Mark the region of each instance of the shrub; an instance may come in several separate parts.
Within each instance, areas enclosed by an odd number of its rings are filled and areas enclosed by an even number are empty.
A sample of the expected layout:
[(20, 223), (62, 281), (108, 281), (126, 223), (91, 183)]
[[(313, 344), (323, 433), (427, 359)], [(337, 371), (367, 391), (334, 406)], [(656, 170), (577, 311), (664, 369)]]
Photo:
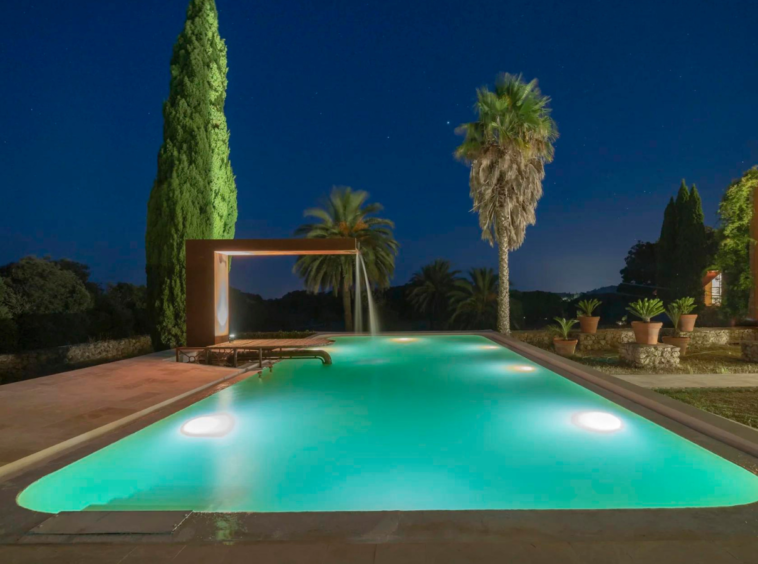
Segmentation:
[(580, 301), (577, 305), (578, 309), (577, 316), (584, 317), (592, 317), (593, 312), (596, 308), (600, 306), (602, 302), (600, 300), (593, 298), (594, 299)]
[(625, 309), (637, 317), (641, 318), (646, 323), (650, 323), (651, 319), (665, 312), (666, 311), (661, 300), (659, 299), (649, 299), (645, 298), (632, 303)]
[(568, 320), (564, 318), (556, 317), (554, 319), (557, 323), (557, 325), (552, 325), (547, 328), (553, 333), (555, 337), (561, 340), (569, 340), (569, 335), (571, 328), (579, 321), (575, 319)]
[(730, 316), (728, 312), (724, 310), (724, 308), (717, 306), (709, 306), (711, 307), (706, 307), (699, 313), (698, 322), (698, 326), (703, 327), (726, 327), (730, 325)]

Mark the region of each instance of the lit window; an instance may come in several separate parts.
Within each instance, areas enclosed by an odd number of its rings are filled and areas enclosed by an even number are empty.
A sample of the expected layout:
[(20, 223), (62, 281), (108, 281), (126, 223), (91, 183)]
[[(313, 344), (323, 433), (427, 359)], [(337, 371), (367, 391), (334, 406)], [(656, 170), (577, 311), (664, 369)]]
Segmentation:
[(711, 301), (712, 305), (721, 305), (722, 301), (722, 273), (720, 273), (711, 281)]

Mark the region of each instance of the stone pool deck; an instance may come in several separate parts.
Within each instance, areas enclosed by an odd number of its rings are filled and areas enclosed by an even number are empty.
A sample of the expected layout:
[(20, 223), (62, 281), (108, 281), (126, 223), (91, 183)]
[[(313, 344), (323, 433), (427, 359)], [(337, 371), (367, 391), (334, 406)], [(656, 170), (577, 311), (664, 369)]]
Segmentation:
[(29, 456), (43, 458), (61, 445), (74, 446), (79, 442), (90, 439), (93, 432), (103, 428), (107, 430), (184, 395), (193, 393), (238, 374), (244, 370), (191, 364), (177, 363), (172, 350), (0, 386), (0, 477), (18, 469)]
[(614, 377), (647, 389), (663, 388), (711, 388), (758, 387), (758, 374), (647, 374), (645, 375), (619, 375)]
[(754, 564), (758, 543), (751, 541), (717, 542), (704, 540), (668, 541), (567, 542), (563, 541), (533, 542), (508, 541), (448, 542), (442, 536), (439, 540), (415, 543), (373, 543), (353, 544), (331, 543), (291, 543), (273, 542), (215, 544), (109, 544), (0, 547), (0, 561), (6, 564), (80, 564), (87, 563), (110, 564), (170, 563), (177, 564), (236, 564), (251, 563), (276, 564), (304, 563), (321, 564), (476, 564), (480, 563), (575, 564)]
[[(713, 508), (533, 511), (445, 511), (293, 513), (192, 513), (175, 521), (157, 511), (152, 519), (139, 512), (86, 512), (62, 515), (63, 525), (54, 526), (55, 517), (19, 508), (14, 496), (31, 482), (248, 376), (229, 369), (171, 363), (164, 353), (77, 371), (85, 377), (76, 380), (74, 372), (22, 383), (28, 387), (3, 394), (16, 384), (0, 387), (0, 439), (12, 445), (34, 439), (40, 447), (87, 434), (128, 417), (134, 418), (111, 431), (91, 438), (29, 468), (0, 479), (0, 561), (4, 564), (48, 563), (203, 563), (282, 562), (345, 563), (472, 563), (485, 562), (554, 563), (651, 563), (724, 564), (753, 563), (758, 552), (758, 504)], [(758, 433), (618, 379), (591, 370), (541, 350), (487, 333), (483, 334), (615, 402), (758, 474)], [(696, 430), (704, 424), (721, 433), (720, 440)], [(31, 424), (35, 428), (22, 440), (12, 438)], [(668, 417), (678, 411), (685, 415), (684, 424)], [(161, 407), (162, 398), (179, 399)], [(668, 416), (659, 412), (660, 405), (668, 409)], [(103, 525), (107, 520), (118, 525), (108, 528)], [(53, 378), (45, 389), (41, 381)]]

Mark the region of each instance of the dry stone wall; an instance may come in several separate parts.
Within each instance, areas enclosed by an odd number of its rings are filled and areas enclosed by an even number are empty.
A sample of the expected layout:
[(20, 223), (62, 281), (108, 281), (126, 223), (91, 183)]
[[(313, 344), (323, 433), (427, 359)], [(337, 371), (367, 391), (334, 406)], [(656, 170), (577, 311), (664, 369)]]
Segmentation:
[(743, 359), (749, 362), (758, 362), (758, 341), (752, 340), (741, 341), (741, 353)]
[[(747, 341), (758, 340), (758, 328), (742, 327), (718, 328), (696, 328), (694, 332), (689, 333), (690, 341), (688, 348), (694, 348), (708, 346), (734, 344), (738, 344), (743, 341)], [(669, 328), (664, 328), (661, 333), (663, 335), (673, 335), (673, 329)]]
[(680, 349), (674, 346), (665, 344), (649, 345), (642, 345), (634, 343), (625, 343), (618, 346), (621, 360), (626, 364), (639, 368), (650, 368), (654, 369), (663, 368), (671, 368), (679, 365), (680, 355)]
[(631, 329), (603, 329), (594, 334), (579, 334), (579, 346), (582, 351), (592, 351), (616, 349), (620, 344), (634, 342), (635, 338)]
[(72, 369), (83, 366), (146, 354), (152, 352), (152, 345), (148, 335), (124, 339), (101, 341), (47, 349), (43, 349), (14, 354), (0, 355), (0, 384), (22, 380)]
[[(743, 341), (758, 341), (758, 328), (746, 327), (711, 328), (696, 328), (690, 335), (689, 349), (696, 349), (700, 347), (733, 344), (737, 344)], [(634, 334), (630, 327), (619, 329), (599, 329), (596, 334), (582, 334), (578, 332), (571, 333), (573, 337), (579, 340), (578, 349), (584, 351), (615, 350), (622, 344), (634, 342)], [(536, 330), (534, 331), (515, 331), (511, 333), (513, 337), (538, 347), (549, 348), (552, 343), (552, 334), (546, 330)], [(660, 335), (673, 335), (673, 328), (664, 328)]]
[(531, 331), (513, 331), (511, 334), (512, 337), (526, 343), (542, 348), (547, 348), (551, 346), (553, 336), (548, 330), (535, 330)]

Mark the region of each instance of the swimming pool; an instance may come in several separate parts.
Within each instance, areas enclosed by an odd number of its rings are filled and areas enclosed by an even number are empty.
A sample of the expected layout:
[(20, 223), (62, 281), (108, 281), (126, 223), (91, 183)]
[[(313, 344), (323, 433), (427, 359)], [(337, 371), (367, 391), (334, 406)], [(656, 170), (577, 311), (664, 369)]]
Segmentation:
[(411, 336), (401, 337), (341, 337), (330, 350), (334, 364), (327, 367), (316, 361), (283, 361), (271, 372), (242, 381), (36, 481), (18, 496), (20, 506), (44, 512), (91, 510), (166, 510), (278, 512), (332, 511), (514, 509), (584, 509), (706, 507), (746, 504), (758, 500), (758, 476), (481, 336)]

